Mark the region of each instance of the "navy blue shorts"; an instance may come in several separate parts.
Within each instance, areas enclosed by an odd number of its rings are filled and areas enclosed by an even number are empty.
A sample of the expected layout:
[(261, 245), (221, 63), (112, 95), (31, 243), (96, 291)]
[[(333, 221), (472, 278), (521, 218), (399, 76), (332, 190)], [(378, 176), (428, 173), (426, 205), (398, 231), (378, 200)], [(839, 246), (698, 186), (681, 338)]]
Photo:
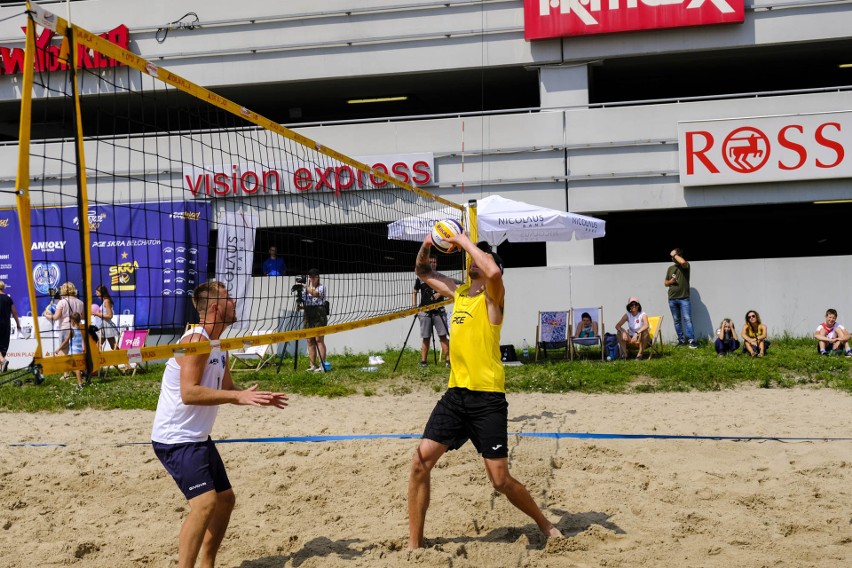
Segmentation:
[(457, 449), (470, 440), (484, 459), (508, 458), (508, 442), (507, 425), (508, 405), (504, 393), (472, 391), (464, 388), (449, 388), (434, 408), (425, 428), (423, 437), (448, 446), (449, 451)]
[(181, 444), (165, 444), (152, 441), (152, 445), (155, 453), (165, 468), (173, 478), (182, 492), (188, 500), (212, 490), (219, 492), (224, 492), (232, 487), (225, 470), (224, 464), (212, 440), (208, 437), (207, 441)]

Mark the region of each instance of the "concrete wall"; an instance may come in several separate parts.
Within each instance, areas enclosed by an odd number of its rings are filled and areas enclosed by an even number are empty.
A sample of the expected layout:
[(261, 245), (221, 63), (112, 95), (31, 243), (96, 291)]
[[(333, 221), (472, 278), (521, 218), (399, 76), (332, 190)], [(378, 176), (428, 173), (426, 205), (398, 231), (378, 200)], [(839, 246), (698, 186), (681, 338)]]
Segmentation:
[[(747, 310), (758, 310), (772, 338), (787, 334), (795, 336), (811, 336), (829, 306), (838, 309), (841, 323), (852, 326), (852, 297), (844, 285), (821, 286), (827, 281), (840, 283), (852, 281), (852, 263), (848, 256), (803, 259), (765, 259), (701, 262), (692, 262), (692, 310), (696, 336), (705, 339), (714, 334), (721, 320), (730, 317), (741, 329)], [(534, 345), (537, 314), (539, 310), (558, 310), (603, 305), (606, 330), (611, 331), (624, 312), (627, 297), (637, 296), (648, 315), (664, 315), (662, 330), (664, 339), (669, 342), (676, 339), (663, 281), (668, 262), (648, 264), (508, 269), (505, 275), (507, 293), (502, 342), (520, 345), (523, 339)], [(408, 319), (329, 336), (326, 341), (330, 351), (341, 353), (347, 348), (357, 353), (383, 349), (387, 346), (401, 346), (412, 322)], [(419, 341), (416, 327), (408, 344), (416, 347)]]

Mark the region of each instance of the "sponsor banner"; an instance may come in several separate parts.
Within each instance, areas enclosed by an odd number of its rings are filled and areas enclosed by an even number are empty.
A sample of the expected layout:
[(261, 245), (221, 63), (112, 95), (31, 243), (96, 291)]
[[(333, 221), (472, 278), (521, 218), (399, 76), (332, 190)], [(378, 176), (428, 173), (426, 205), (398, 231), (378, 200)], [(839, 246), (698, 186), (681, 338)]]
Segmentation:
[[(162, 202), (90, 207), (83, 222), (89, 224), (90, 232), (93, 288), (104, 283), (115, 301), (115, 314), (135, 314), (135, 326), (139, 328), (182, 328), (192, 313), (191, 290), (205, 279), (208, 251), (210, 206), (202, 203)], [(30, 310), (23, 256), (11, 259), (10, 280), (15, 293), (16, 306), (22, 315), (31, 311), (40, 315), (51, 301), (51, 293), (66, 281), (72, 282), (78, 289), (82, 288), (82, 260), (79, 228), (81, 221), (74, 207), (36, 209), (32, 211), (32, 241), (29, 245), (32, 256), (33, 278), (37, 300), (36, 310)], [(20, 232), (16, 233), (13, 243), (21, 243)], [(80, 298), (87, 303), (94, 299), (94, 290), (91, 298)], [(7, 216), (3, 211), (0, 220)]]
[(746, 118), (711, 121), (683, 122), (678, 123), (679, 170), (681, 184), (685, 186), (754, 183), (852, 177), (852, 111), (842, 112)]
[(20, 229), (16, 210), (0, 210), (0, 243), (4, 243), (0, 249), (0, 280), (6, 283), (5, 292), (11, 297), (20, 316), (25, 316), (31, 311), (23, 252)]
[[(334, 165), (318, 165), (307, 160), (281, 166), (246, 162), (183, 167), (183, 187), (188, 193), (187, 198), (210, 197), (240, 197), (286, 193), (330, 192), (339, 196), (341, 192), (385, 188), (389, 183), (378, 177), (338, 162)], [(413, 153), (415, 154), (361, 156), (354, 159), (403, 182), (421, 187), (435, 185), (433, 153)]]
[(744, 19), (744, 0), (524, 0), (525, 39), (532, 40), (558, 37), (717, 24), (728, 23), (742, 23)]
[(251, 312), (251, 298), (249, 292), (252, 275), (252, 263), (256, 230), (259, 220), (257, 216), (240, 212), (224, 212), (219, 222), (216, 263), (216, 279), (225, 284), (231, 297), (237, 300), (236, 309), (237, 322), (231, 327), (236, 328), (248, 327), (248, 323)]

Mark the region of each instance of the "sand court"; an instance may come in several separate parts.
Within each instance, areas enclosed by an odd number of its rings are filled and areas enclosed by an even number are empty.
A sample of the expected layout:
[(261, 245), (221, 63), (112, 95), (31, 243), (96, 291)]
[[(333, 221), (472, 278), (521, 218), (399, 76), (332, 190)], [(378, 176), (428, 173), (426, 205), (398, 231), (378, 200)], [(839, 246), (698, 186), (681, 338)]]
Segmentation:
[[(302, 443), (232, 443), (219, 445), (237, 495), (237, 504), (217, 566), (253, 568), (353, 566), (720, 567), (836, 567), (852, 563), (852, 441), (824, 441), (819, 438), (852, 437), (852, 396), (826, 389), (745, 389), (708, 393), (612, 395), (509, 394), (510, 431), (814, 438), (810, 441), (655, 439), (599, 439), (510, 437), (511, 469), (567, 538), (545, 542), (532, 522), (492, 490), (472, 445), (446, 455), (433, 472), (432, 502), (426, 525), (427, 549), (408, 553), (406, 495), (409, 460), (417, 440), (388, 438)], [(148, 445), (153, 411), (78, 411), (59, 414), (3, 414), (0, 455), (0, 557), (4, 566), (19, 567), (74, 565), (99, 568), (122, 566), (176, 567), (177, 532), (188, 506)], [(287, 410), (222, 407), (213, 435), (217, 439), (334, 435), (419, 434), (439, 394), (425, 390), (408, 394), (324, 399), (294, 396)]]

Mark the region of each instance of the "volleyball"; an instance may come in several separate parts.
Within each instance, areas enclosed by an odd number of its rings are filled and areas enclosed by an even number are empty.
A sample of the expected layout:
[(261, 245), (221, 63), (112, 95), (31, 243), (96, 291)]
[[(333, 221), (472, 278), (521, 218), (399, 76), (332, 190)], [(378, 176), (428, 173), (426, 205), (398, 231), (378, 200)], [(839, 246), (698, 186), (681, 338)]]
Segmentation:
[(434, 225), (431, 234), (432, 242), (434, 247), (439, 251), (445, 253), (449, 252), (453, 245), (445, 240), (446, 239), (460, 234), (464, 231), (460, 223), (454, 220), (441, 220)]

